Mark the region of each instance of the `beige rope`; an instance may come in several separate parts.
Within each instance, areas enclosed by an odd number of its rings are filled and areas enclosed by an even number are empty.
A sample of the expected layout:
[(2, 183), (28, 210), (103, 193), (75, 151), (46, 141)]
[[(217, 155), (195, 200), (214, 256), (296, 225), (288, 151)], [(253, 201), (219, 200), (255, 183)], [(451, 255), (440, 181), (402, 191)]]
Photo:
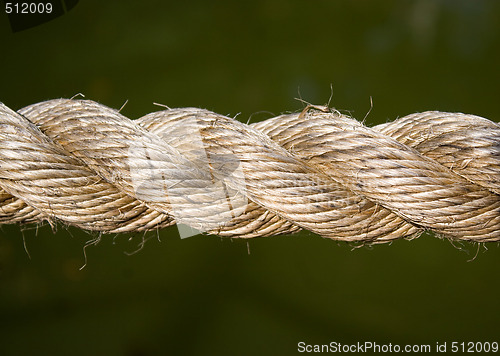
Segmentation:
[(114, 110), (92, 101), (58, 99), (31, 105), (16, 112), (0, 103), (0, 224), (58, 221), (84, 229), (112, 233), (150, 230), (181, 223), (211, 234), (246, 238), (291, 233), (304, 229), (334, 240), (379, 243), (401, 238), (412, 238), (429, 229), (446, 238), (477, 241), (500, 241), (500, 126), (492, 121), (472, 115), (431, 112), (414, 114), (371, 128), (326, 107), (309, 106), (298, 114), (282, 115), (251, 125), (205, 110), (192, 108), (172, 109), (152, 113), (133, 121)]

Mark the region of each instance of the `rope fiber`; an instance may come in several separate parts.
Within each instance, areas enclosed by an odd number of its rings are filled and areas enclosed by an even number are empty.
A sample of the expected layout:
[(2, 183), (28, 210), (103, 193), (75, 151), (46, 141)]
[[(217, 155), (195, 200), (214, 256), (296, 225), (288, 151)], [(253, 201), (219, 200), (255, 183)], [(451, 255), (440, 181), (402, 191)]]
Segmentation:
[(178, 223), (206, 233), (230, 237), (248, 238), (294, 233), (304, 228), (323, 237), (341, 241), (380, 243), (402, 238), (414, 238), (429, 229), (439, 237), (480, 242), (500, 241), (500, 125), (487, 119), (472, 115), (431, 111), (413, 114), (371, 128), (326, 106), (309, 106), (299, 113), (282, 115), (249, 125), (206, 110), (194, 108), (170, 109), (151, 113), (136, 120), (130, 120), (115, 110), (90, 100), (56, 99), (31, 105), (15, 112), (0, 102), (0, 224), (58, 222), (88, 230), (112, 233), (154, 230)]

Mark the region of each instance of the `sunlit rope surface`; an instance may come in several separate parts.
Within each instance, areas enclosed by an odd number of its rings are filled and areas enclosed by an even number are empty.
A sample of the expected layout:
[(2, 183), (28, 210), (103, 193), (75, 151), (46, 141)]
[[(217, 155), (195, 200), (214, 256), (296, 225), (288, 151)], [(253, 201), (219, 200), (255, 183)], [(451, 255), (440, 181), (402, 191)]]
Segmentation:
[(31, 105), (16, 112), (0, 103), (0, 224), (58, 222), (88, 230), (113, 233), (152, 230), (179, 223), (210, 234), (246, 238), (292, 233), (304, 229), (333, 240), (378, 243), (401, 238), (414, 238), (427, 229), (450, 239), (481, 241), (500, 241), (500, 126), (495, 122), (476, 116), (457, 113), (431, 112), (417, 113), (371, 128), (330, 108), (310, 105), (300, 113), (283, 115), (249, 125), (206, 110), (194, 108), (170, 109), (151, 113), (137, 120), (130, 120), (115, 110), (89, 100), (56, 99)]

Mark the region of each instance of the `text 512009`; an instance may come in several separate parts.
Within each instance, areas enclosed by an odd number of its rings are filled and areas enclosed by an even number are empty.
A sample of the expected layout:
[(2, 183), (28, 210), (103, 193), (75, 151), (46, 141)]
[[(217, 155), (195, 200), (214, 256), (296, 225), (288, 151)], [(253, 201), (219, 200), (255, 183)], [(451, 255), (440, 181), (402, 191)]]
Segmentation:
[(45, 3), (25, 2), (5, 2), (5, 12), (8, 14), (48, 14), (52, 13), (53, 9), (53, 5), (49, 2)]

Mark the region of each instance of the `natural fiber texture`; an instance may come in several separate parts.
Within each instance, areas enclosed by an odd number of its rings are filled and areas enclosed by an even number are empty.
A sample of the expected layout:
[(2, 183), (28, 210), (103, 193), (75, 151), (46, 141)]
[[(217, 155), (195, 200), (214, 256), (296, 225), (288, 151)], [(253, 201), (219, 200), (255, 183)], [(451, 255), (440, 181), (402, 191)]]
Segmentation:
[[(443, 237), (484, 242), (500, 240), (500, 126), (492, 121), (472, 115), (432, 112), (418, 113), (372, 128), (326, 107), (309, 106), (300, 113), (279, 116), (251, 125), (205, 110), (192, 108), (172, 109), (152, 113), (136, 120), (130, 120), (114, 110), (92, 101), (59, 99), (31, 105), (16, 112), (0, 103), (0, 224), (57, 221), (84, 229), (111, 233), (152, 230), (180, 222), (212, 234), (245, 238), (290, 233), (305, 229), (334, 240), (377, 243), (418, 236), (423, 230), (431, 230)], [(207, 182), (223, 182), (224, 196), (215, 198), (207, 186)], [(193, 134), (199, 135), (203, 147), (196, 146)], [(175, 188), (183, 194), (166, 194)]]

